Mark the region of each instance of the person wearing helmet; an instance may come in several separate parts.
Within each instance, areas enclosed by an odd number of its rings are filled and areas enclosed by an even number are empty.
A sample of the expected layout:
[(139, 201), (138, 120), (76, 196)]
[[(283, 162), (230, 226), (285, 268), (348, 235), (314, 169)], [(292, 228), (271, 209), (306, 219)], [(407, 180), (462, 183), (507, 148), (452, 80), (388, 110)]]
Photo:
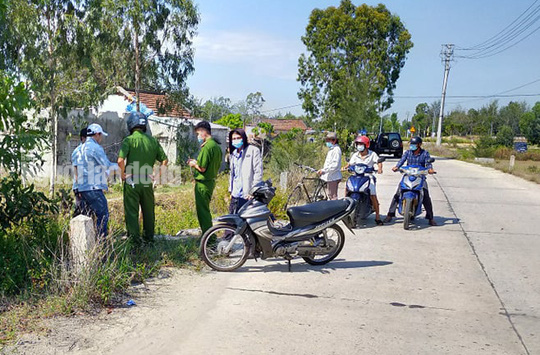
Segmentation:
[[(161, 163), (160, 171), (168, 164), (168, 159), (162, 147), (156, 139), (146, 134), (148, 120), (146, 116), (139, 112), (131, 112), (127, 119), (127, 125), (130, 135), (123, 140), (118, 159), (123, 185), (123, 195), (126, 226), (128, 237), (134, 245), (140, 245), (144, 242), (148, 244), (153, 242), (155, 223), (154, 181), (160, 180), (154, 178), (153, 170), (156, 160)], [(143, 222), (143, 235), (141, 239), (139, 223), (139, 209), (142, 210)]]
[[(431, 174), (435, 173), (432, 165), (430, 161), (431, 157), (428, 151), (422, 149), (422, 139), (417, 136), (416, 137), (412, 137), (409, 143), (409, 150), (405, 152), (399, 162), (392, 169), (395, 173), (406, 161), (408, 165), (418, 165), (429, 169), (427, 173)], [(434, 217), (432, 203), (429, 193), (427, 180), (424, 186), (424, 195), (423, 204), (426, 211), (426, 219), (428, 219), (430, 225), (435, 226), (437, 225), (433, 218)], [(399, 185), (398, 189), (392, 200), (388, 213), (384, 221), (389, 223), (395, 215), (396, 208), (399, 201)]]
[[(382, 163), (378, 162), (379, 158), (376, 153), (368, 149), (370, 145), (370, 141), (368, 137), (364, 135), (360, 135), (354, 140), (355, 151), (346, 165), (343, 170), (347, 169), (351, 166), (357, 164), (364, 164), (373, 169), (377, 164), (377, 172), (382, 175), (383, 167)], [(370, 177), (370, 186), (369, 186), (372, 204), (375, 214), (375, 221), (377, 225), (382, 225), (383, 223), (380, 218), (380, 213), (379, 202), (376, 193), (376, 179), (372, 174)]]
[(321, 179), (327, 182), (327, 191), (329, 200), (336, 200), (338, 193), (338, 186), (342, 176), (340, 169), (341, 165), (341, 157), (342, 153), (338, 143), (338, 139), (336, 133), (332, 132), (329, 132), (326, 137), (326, 145), (329, 149), (325, 161), (323, 168), (317, 172)]

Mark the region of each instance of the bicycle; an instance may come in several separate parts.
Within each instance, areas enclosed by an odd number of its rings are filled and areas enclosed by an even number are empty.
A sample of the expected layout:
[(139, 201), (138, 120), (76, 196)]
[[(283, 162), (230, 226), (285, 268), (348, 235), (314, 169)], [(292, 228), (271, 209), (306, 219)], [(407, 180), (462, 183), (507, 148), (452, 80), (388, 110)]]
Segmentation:
[[(284, 207), (285, 211), (290, 207), (305, 205), (305, 204), (317, 201), (328, 200), (327, 189), (327, 183), (318, 177), (308, 177), (304, 176), (301, 181), (297, 184), (288, 197)], [(310, 173), (315, 173), (318, 171), (311, 167), (298, 164), (295, 164), (297, 167)], [(315, 182), (315, 186), (313, 194), (310, 194), (306, 185), (306, 182)]]

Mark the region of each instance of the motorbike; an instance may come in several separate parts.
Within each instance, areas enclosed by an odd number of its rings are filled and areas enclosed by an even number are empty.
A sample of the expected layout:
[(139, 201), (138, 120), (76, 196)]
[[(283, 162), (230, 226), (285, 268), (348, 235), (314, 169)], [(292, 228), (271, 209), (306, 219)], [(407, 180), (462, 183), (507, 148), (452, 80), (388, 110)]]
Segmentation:
[[(409, 165), (399, 169), (403, 176), (399, 185), (399, 193), (398, 212), (404, 217), (403, 224), (404, 229), (408, 230), (411, 222), (419, 215), (422, 213), (422, 204), (424, 196), (424, 187), (426, 183), (426, 177), (429, 169), (418, 165)], [(434, 161), (433, 157), (430, 162)]]
[[(372, 178), (376, 171), (375, 169), (370, 167), (365, 164), (360, 163), (349, 166), (347, 170), (353, 174), (347, 179), (345, 196), (350, 197), (356, 201), (357, 203), (355, 211), (351, 216), (353, 226), (358, 226), (361, 220), (365, 220), (374, 210), (372, 204), (369, 186), (370, 186), (370, 179)], [(379, 158), (378, 163), (384, 162), (385, 158)]]
[(288, 208), (286, 212), (289, 218), (289, 223), (278, 223), (267, 206), (275, 195), (275, 188), (270, 180), (257, 183), (249, 193), (253, 198), (238, 210), (237, 214), (225, 215), (217, 218), (217, 223), (202, 235), (200, 246), (200, 255), (203, 261), (214, 270), (221, 271), (234, 271), (243, 265), (249, 257), (265, 259), (273, 257), (281, 257), (287, 260), (289, 271), (291, 270), (291, 260), (297, 256), (303, 258), (309, 265), (322, 265), (328, 263), (338, 256), (344, 246), (345, 238), (344, 230), (336, 223), (343, 220), (346, 227), (352, 231), (349, 217), (355, 209), (356, 201), (347, 197), (341, 200), (327, 201), (318, 201), (301, 206)]

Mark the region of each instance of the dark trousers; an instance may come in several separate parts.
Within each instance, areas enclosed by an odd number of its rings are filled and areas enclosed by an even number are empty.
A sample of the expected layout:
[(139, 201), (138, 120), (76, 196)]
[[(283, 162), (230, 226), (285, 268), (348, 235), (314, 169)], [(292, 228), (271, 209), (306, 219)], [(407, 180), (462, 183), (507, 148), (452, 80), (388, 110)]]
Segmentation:
[[(424, 194), (422, 203), (426, 211), (426, 219), (430, 219), (429, 220), (433, 219), (433, 209), (432, 202), (430, 197), (428, 188), (424, 188)], [(393, 196), (392, 201), (390, 207), (388, 211), (388, 215), (393, 216), (395, 216), (395, 212), (398, 204), (400, 195), (400, 190), (398, 186), (398, 189), (395, 195)]]
[(238, 211), (248, 200), (243, 198), (232, 197), (231, 200), (229, 207), (229, 213), (232, 214), (236, 214)]
[(83, 214), (88, 215), (87, 213), (93, 214), (96, 219), (96, 225), (97, 235), (98, 239), (103, 239), (107, 236), (108, 232), (108, 227), (109, 213), (107, 200), (102, 190), (94, 190), (88, 191), (79, 192), (80, 197), (83, 211)]

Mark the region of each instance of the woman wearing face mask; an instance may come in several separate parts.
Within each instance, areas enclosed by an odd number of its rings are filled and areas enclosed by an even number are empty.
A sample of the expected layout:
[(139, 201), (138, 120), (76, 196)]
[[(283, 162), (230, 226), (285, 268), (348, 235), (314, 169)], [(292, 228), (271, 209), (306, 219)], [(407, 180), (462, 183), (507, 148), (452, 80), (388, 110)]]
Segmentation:
[[(373, 169), (377, 164), (377, 170), (378, 174), (382, 174), (382, 163), (378, 162), (379, 158), (377, 154), (369, 149), (370, 141), (367, 136), (358, 136), (355, 140), (354, 144), (356, 150), (351, 157), (350, 161), (344, 168), (345, 171), (349, 166), (357, 164), (364, 164)], [(379, 211), (379, 204), (376, 193), (376, 182), (374, 176), (370, 175), (370, 190), (372, 205), (375, 212), (375, 221), (377, 225), (382, 225), (383, 223), (380, 218)]]
[(342, 176), (340, 169), (342, 152), (338, 144), (337, 135), (333, 132), (329, 132), (326, 137), (326, 145), (329, 149), (326, 158), (323, 169), (319, 170), (318, 173), (321, 179), (327, 182), (327, 188), (328, 198), (331, 200), (336, 200), (337, 198), (338, 186)]
[(247, 138), (245, 131), (242, 129), (234, 129), (229, 134), (229, 149), (230, 153), (229, 162), (230, 167), (229, 190), (231, 196), (231, 200), (229, 208), (229, 213), (236, 213), (247, 201), (250, 197), (249, 192), (252, 187), (259, 182), (262, 181), (263, 169), (262, 159), (260, 151), (257, 147), (249, 144)]

